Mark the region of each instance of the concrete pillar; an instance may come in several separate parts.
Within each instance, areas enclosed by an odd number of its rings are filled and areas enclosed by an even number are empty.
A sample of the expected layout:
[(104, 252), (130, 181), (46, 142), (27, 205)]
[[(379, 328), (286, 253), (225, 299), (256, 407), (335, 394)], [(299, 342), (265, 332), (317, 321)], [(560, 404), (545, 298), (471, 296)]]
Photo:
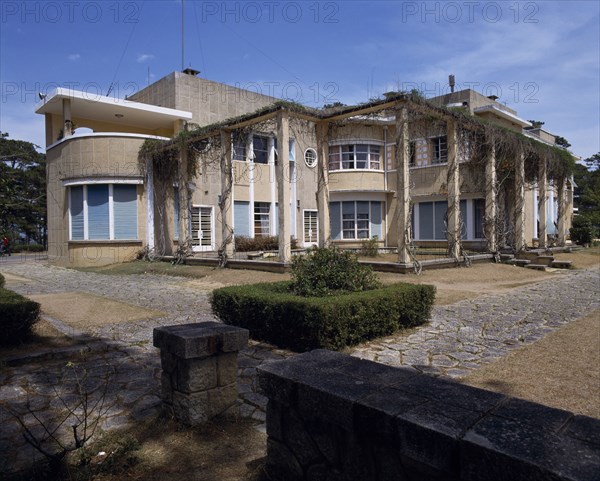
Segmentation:
[(521, 149), (517, 156), (515, 164), (515, 181), (514, 204), (514, 247), (516, 252), (520, 252), (525, 249), (526, 245), (525, 236), (525, 215), (524, 211), (525, 197), (525, 170), (524, 166), (525, 156), (523, 151)]
[(220, 253), (222, 265), (226, 264), (228, 258), (232, 257), (234, 252), (233, 223), (233, 170), (231, 137), (231, 133), (227, 131), (221, 131), (221, 157), (220, 162), (221, 184), (221, 192), (219, 204), (221, 219), (222, 239)]
[(407, 264), (411, 262), (408, 249), (411, 241), (410, 234), (410, 176), (409, 163), (410, 159), (409, 146), (409, 134), (408, 111), (406, 107), (402, 107), (396, 111), (395, 136), (395, 157), (397, 169), (396, 172), (396, 196), (397, 198), (395, 215), (397, 224), (398, 248), (398, 262), (401, 264)]
[(487, 248), (488, 252), (497, 252), (497, 183), (496, 160), (495, 141), (492, 139), (490, 149), (486, 159), (485, 168), (485, 223), (484, 221), (485, 236), (487, 240)]
[(289, 118), (287, 112), (279, 112), (277, 119), (277, 131), (278, 159), (276, 168), (276, 172), (278, 192), (279, 216), (279, 257), (281, 262), (288, 263), (291, 261), (291, 243), (290, 214), (290, 180), (289, 157)]
[(461, 233), (460, 210), (460, 190), (459, 167), (457, 151), (457, 135), (456, 124), (452, 119), (447, 122), (447, 184), (448, 192), (447, 229), (448, 251), (449, 257), (456, 259), (460, 256), (461, 248)]
[(62, 101), (63, 123), (63, 136), (64, 138), (68, 137), (72, 135), (72, 130), (71, 107), (71, 103), (70, 99), (63, 98)]
[(558, 178), (555, 182), (557, 187), (558, 207), (558, 217), (557, 222), (558, 226), (557, 239), (559, 246), (565, 246), (567, 233), (567, 218), (568, 214), (567, 210), (566, 191), (566, 178)]
[(195, 323), (155, 328), (153, 332), (153, 345), (160, 349), (162, 373), (161, 380), (163, 405), (181, 422), (190, 426), (205, 424), (215, 416), (224, 415), (238, 416), (237, 372), (238, 368), (237, 353), (248, 345), (249, 330), (212, 322)]
[(538, 168), (538, 180), (537, 184), (538, 190), (538, 248), (547, 248), (547, 202), (548, 198), (547, 179), (547, 161), (546, 157), (541, 157)]
[(178, 164), (178, 182), (179, 204), (179, 239), (178, 243), (180, 248), (185, 245), (191, 244), (190, 231), (190, 220), (189, 189), (188, 184), (189, 180), (188, 173), (188, 152), (186, 146), (183, 144), (180, 154)]
[(331, 242), (330, 220), (329, 201), (329, 186), (328, 167), (329, 147), (328, 143), (329, 123), (321, 123), (316, 126), (317, 136), (317, 156), (318, 160), (317, 173), (318, 178), (317, 197), (318, 221), (318, 244), (321, 248), (329, 246)]
[[(155, 246), (155, 231), (154, 208), (154, 197), (153, 164), (151, 159), (148, 159), (146, 163), (146, 187), (145, 191), (146, 199), (146, 244), (149, 249), (153, 249)], [(159, 246), (163, 249), (167, 246)]]

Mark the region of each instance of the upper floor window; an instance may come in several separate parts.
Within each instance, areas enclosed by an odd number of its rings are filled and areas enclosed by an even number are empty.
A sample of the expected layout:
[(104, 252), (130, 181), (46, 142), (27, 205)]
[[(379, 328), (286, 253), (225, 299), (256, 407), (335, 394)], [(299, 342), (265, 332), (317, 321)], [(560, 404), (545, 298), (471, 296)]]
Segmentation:
[(137, 227), (138, 223), (137, 214), (137, 186), (126, 184), (90, 184), (84, 185), (71, 186), (69, 203), (70, 221), (70, 240), (138, 240), (138, 235)]
[(447, 145), (447, 136), (440, 136), (431, 139), (432, 151), (432, 164), (436, 164), (443, 163), (447, 162), (447, 156), (448, 152)]
[(341, 170), (364, 169), (370, 169), (377, 170), (381, 169), (381, 148), (379, 145), (367, 144), (346, 144), (342, 145), (329, 146), (329, 170)]

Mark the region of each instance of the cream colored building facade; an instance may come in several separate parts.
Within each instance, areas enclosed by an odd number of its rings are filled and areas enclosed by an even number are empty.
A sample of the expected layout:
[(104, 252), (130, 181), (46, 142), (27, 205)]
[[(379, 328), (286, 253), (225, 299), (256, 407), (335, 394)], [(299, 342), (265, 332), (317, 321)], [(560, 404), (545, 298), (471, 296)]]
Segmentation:
[[(448, 247), (448, 229), (454, 224), (463, 247), (485, 251), (502, 247), (485, 232), (490, 205), (501, 202), (508, 218), (517, 218), (522, 249), (537, 242), (540, 219), (545, 220), (546, 235), (557, 233), (563, 242), (571, 217), (563, 214), (560, 223), (557, 206), (558, 190), (548, 184), (543, 210), (536, 185), (525, 186), (521, 195), (515, 197), (514, 186), (506, 186), (505, 196), (489, 190), (488, 178), (496, 173), (464, 162), (460, 138), (455, 140), (446, 124), (415, 122), (404, 132), (399, 132), (399, 119), (391, 115), (384, 99), (379, 110), (371, 112), (358, 108), (355, 116), (349, 108), (338, 120), (333, 113), (325, 125), (319, 115), (274, 107), (277, 99), (203, 79), (190, 70), (174, 72), (123, 101), (59, 88), (40, 103), (35, 110), (46, 117), (49, 258), (62, 265), (99, 265), (131, 260), (143, 247), (156, 248), (167, 255), (173, 253), (181, 236), (180, 185), (176, 182), (158, 190), (157, 173), (140, 159), (139, 149), (147, 139), (168, 140), (193, 127), (216, 126), (204, 138), (198, 171), (187, 179), (189, 222), (185, 233), (196, 253), (233, 252), (227, 235), (255, 237), (270, 235), (295, 238), (300, 248), (330, 243), (358, 248), (364, 240), (376, 237), (381, 247), (406, 247), (405, 232), (409, 232), (410, 244)], [(508, 107), (468, 89), (429, 100), (435, 106), (459, 110), (553, 145), (553, 135), (535, 129)], [(225, 189), (224, 164), (231, 165), (233, 183), (230, 190)], [(221, 149), (210, 151), (210, 141), (218, 134), (225, 140)], [(395, 151), (402, 134), (409, 142), (405, 153)], [(289, 260), (290, 248), (280, 244), (281, 260)], [(560, 194), (572, 205), (567, 183)]]

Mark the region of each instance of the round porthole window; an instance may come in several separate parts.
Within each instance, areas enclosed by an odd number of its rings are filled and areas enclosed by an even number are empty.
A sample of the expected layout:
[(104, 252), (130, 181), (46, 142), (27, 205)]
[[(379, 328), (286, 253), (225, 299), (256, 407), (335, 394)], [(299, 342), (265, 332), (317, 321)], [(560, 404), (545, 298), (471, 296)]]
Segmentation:
[(315, 150), (311, 148), (309, 148), (305, 151), (304, 155), (304, 159), (307, 166), (311, 168), (315, 167), (317, 163), (317, 154)]

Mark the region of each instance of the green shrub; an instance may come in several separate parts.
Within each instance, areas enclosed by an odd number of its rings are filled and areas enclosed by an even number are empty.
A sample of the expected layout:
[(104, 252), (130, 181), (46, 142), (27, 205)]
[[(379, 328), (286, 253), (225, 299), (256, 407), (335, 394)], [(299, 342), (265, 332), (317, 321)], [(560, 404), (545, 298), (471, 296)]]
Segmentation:
[(5, 279), (3, 275), (1, 273), (0, 276), (0, 288), (3, 288), (5, 284)]
[(11, 253), (30, 252), (40, 252), (44, 251), (44, 247), (42, 245), (38, 244), (18, 244), (11, 246)]
[[(251, 238), (244, 236), (235, 236), (235, 248), (236, 252), (266, 251), (278, 251), (279, 241), (278, 236), (268, 236)], [(293, 238), (290, 239), (291, 249), (297, 249), (297, 240)]]
[(227, 287), (214, 290), (211, 296), (212, 311), (225, 323), (249, 329), (253, 338), (300, 352), (316, 348), (339, 349), (381, 336), (389, 335), (401, 328), (421, 324), (429, 318), (435, 295), (435, 287), (427, 285), (396, 284), (367, 291), (340, 294), (327, 297), (305, 297), (294, 295), (291, 290), (292, 282), (279, 282)]
[(573, 217), (573, 221), (572, 226), (570, 230), (570, 236), (572, 241), (578, 244), (590, 244), (597, 233), (591, 220), (587, 216), (583, 215), (577, 215)]
[(31, 329), (39, 317), (40, 308), (39, 304), (7, 289), (0, 288), (0, 344), (6, 345), (17, 344), (27, 338), (31, 333)]
[(295, 294), (302, 296), (328, 296), (343, 292), (350, 292), (365, 291), (381, 287), (378, 279), (370, 266), (360, 264), (354, 254), (334, 248), (311, 248), (305, 256), (295, 256), (292, 260), (292, 289)]
[(374, 236), (369, 239), (366, 239), (361, 242), (360, 254), (367, 257), (378, 257), (379, 253), (379, 240), (377, 236)]

